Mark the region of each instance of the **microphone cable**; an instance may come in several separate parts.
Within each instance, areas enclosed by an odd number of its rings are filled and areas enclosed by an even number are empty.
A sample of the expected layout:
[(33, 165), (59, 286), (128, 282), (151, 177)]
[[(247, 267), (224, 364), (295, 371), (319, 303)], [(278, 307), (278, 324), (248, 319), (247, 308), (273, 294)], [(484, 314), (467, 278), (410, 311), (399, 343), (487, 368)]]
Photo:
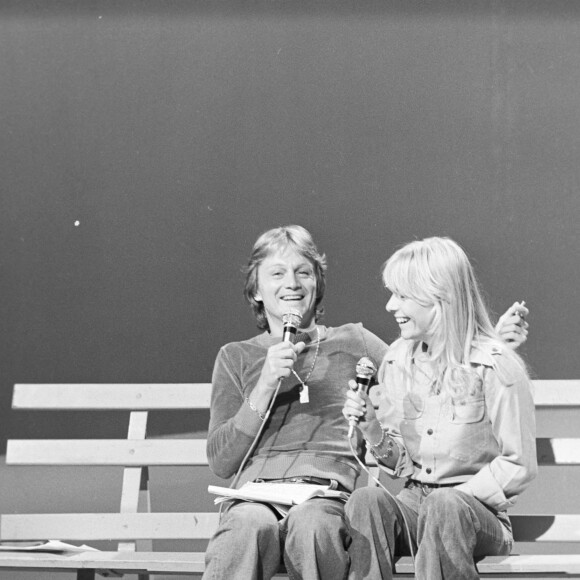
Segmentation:
[[(401, 513), (409, 547), (413, 564), (415, 567), (415, 553), (409, 525), (403, 509), (401, 507), (401, 503), (379, 480), (379, 478), (373, 475), (367, 465), (362, 462), (355, 450), (352, 442), (352, 438), (348, 436), (349, 445), (353, 456), (362, 468), (372, 480), (390, 496)], [(377, 465), (379, 464), (379, 460), (377, 458)]]
[[(279, 390), (282, 382), (282, 378), (280, 378), (274, 393), (265, 414), (259, 429), (254, 438), (249, 448), (241, 462), (232, 481), (229, 486), (230, 489), (234, 488), (238, 481), (242, 471), (247, 461), (253, 452), (262, 433), (265, 425), (268, 420), (270, 413)], [(218, 512), (218, 519), (221, 523), (222, 510), (224, 502), (222, 501), (220, 504)]]
[[(276, 388), (265, 413), (258, 431), (254, 437), (253, 441), (241, 462), (232, 481), (229, 486), (230, 489), (234, 488), (239, 480), (242, 471), (246, 463), (253, 452), (260, 438), (269, 417), (284, 378), (279, 378)], [(302, 316), (299, 311), (291, 309), (283, 315), (283, 337), (282, 342), (289, 342), (294, 343), (296, 332), (302, 320)], [(223, 501), (219, 509), (219, 517), (221, 521)]]
[(230, 489), (235, 487), (238, 481), (242, 471), (248, 459), (253, 452), (267, 422), (277, 395), (281, 386), (283, 378), (278, 379), (278, 383), (265, 414), (259, 429), (254, 438), (250, 447), (244, 457), (229, 487)]

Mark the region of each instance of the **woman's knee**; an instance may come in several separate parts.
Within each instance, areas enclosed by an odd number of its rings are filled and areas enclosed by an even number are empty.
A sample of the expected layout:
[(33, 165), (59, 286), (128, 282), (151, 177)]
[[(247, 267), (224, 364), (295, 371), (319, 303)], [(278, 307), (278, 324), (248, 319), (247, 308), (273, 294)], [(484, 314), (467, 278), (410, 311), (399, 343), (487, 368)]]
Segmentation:
[(346, 504), (345, 508), (345, 512), (348, 519), (366, 513), (387, 513), (396, 514), (396, 501), (382, 489), (377, 487), (361, 487), (353, 492)]
[(430, 520), (436, 520), (441, 526), (448, 522), (451, 526), (457, 515), (467, 512), (470, 509), (461, 494), (462, 493), (451, 487), (437, 489), (433, 491), (426, 497), (421, 506), (419, 515), (419, 519)]

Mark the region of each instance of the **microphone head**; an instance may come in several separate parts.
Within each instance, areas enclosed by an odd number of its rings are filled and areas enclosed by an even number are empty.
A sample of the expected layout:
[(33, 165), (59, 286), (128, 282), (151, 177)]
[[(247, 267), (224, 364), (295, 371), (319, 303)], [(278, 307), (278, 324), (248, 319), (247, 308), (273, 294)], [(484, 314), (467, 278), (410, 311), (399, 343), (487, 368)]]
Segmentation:
[(362, 357), (358, 362), (356, 366), (356, 372), (357, 376), (358, 376), (370, 379), (377, 371), (376, 365), (370, 358), (366, 357)]
[(292, 327), (296, 329), (300, 326), (302, 319), (302, 314), (298, 310), (292, 309), (282, 315), (284, 316), (282, 318), (284, 327)]

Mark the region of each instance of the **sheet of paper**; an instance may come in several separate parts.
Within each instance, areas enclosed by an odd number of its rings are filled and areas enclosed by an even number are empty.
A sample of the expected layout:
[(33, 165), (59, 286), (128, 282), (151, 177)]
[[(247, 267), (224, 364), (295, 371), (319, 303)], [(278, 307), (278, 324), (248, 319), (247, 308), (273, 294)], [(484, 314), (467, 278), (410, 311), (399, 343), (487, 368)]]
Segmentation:
[(234, 499), (240, 499), (250, 501), (259, 501), (273, 504), (290, 505), (296, 505), (315, 497), (328, 497), (346, 500), (349, 494), (336, 490), (329, 489), (328, 486), (296, 483), (258, 483), (250, 482), (245, 484), (239, 489), (234, 489), (209, 485), (208, 492), (219, 496), (215, 501), (218, 503), (225, 500), (221, 498)]
[(16, 541), (12, 542), (4, 541), (0, 542), (0, 551), (16, 551), (39, 552), (72, 552), (95, 551), (99, 551), (96, 549), (85, 545), (77, 546), (59, 541), (60, 540), (46, 540), (48, 541), (25, 542), (20, 542)]

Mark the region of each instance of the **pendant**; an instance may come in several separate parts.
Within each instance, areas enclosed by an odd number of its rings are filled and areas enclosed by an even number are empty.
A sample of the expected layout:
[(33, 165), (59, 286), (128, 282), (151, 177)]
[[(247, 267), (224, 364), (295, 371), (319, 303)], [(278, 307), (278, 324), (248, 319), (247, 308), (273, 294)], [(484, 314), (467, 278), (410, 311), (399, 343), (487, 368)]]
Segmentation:
[(309, 403), (309, 390), (308, 386), (304, 382), (300, 390), (300, 395), (299, 399), (300, 403)]

